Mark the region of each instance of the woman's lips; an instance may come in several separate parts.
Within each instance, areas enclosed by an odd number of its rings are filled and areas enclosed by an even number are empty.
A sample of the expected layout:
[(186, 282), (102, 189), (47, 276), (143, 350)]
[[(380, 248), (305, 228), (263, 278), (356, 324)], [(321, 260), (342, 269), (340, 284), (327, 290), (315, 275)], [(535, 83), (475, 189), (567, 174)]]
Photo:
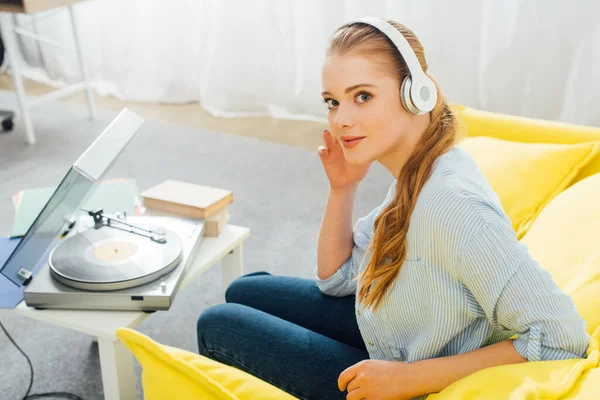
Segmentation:
[(349, 140), (342, 140), (342, 142), (345, 148), (352, 148), (358, 145), (365, 137), (360, 137), (362, 138), (358, 138)]

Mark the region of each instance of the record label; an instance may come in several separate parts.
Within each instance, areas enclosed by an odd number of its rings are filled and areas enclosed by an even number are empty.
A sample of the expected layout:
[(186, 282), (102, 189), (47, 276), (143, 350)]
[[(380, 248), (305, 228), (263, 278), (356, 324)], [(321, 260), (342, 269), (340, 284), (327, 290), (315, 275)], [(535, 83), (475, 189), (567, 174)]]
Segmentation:
[(119, 260), (128, 259), (132, 257), (139, 249), (139, 247), (133, 243), (116, 241), (95, 247), (94, 256), (99, 259), (105, 261), (115, 261)]

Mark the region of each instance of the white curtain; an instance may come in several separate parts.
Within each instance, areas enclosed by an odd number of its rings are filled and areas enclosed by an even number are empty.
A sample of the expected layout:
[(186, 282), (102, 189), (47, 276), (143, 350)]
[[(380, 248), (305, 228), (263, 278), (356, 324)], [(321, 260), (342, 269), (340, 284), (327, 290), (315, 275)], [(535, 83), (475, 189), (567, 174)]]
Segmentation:
[[(394, 19), (414, 30), (424, 46), (430, 69), (451, 101), (486, 110), (582, 124), (600, 126), (600, 2), (593, 0), (570, 2), (559, 0), (465, 0), (461, 1), (427, 0), (400, 1), (316, 0), (88, 0), (74, 6), (88, 71), (98, 92), (126, 100), (175, 103), (198, 101), (211, 113), (220, 116), (270, 115), (274, 117), (323, 120), (326, 116), (325, 106), (320, 100), (322, 62), (329, 35), (348, 19), (368, 15)], [(75, 55), (38, 44), (24, 37), (19, 46), (27, 65), (25, 76), (58, 85), (79, 80)], [(38, 14), (37, 19), (22, 14), (17, 19), (19, 25), (64, 42), (72, 42), (68, 13), (60, 11), (50, 14)]]

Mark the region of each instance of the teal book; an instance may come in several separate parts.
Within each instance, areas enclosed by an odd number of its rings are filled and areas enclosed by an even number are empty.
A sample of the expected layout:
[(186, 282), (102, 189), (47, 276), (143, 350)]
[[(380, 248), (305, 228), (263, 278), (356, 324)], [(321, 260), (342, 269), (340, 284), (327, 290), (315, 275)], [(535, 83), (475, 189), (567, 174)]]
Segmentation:
[[(135, 215), (136, 209), (138, 190), (135, 180), (129, 179), (106, 180), (96, 184), (91, 195), (82, 208), (91, 210), (99, 208), (103, 209), (106, 214), (112, 214), (118, 212), (125, 212), (129, 215)], [(25, 190), (18, 192), (13, 199), (16, 211), (13, 226), (11, 233), (11, 237), (17, 237), (25, 235), (27, 231), (54, 192), (55, 188), (51, 187), (44, 187)]]

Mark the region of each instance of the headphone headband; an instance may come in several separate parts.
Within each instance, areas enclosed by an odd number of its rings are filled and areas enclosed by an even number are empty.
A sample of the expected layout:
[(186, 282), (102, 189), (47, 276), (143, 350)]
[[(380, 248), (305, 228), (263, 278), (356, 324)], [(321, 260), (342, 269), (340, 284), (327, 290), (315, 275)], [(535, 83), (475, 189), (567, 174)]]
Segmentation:
[(404, 60), (409, 70), (410, 76), (406, 78), (402, 85), (401, 94), (403, 102), (408, 110), (415, 114), (420, 114), (431, 111), (437, 102), (437, 91), (434, 83), (423, 71), (415, 53), (406, 39), (399, 30), (386, 21), (376, 17), (363, 17), (358, 19), (347, 22), (345, 25), (349, 25), (353, 23), (364, 23), (373, 26), (384, 34), (394, 43)]
[(368, 24), (376, 28), (386, 35), (394, 44), (398, 49), (404, 60), (414, 81), (423, 77), (426, 76), (422, 69), (420, 64), (412, 48), (406, 39), (399, 30), (386, 21), (376, 17), (363, 17), (348, 23), (360, 22)]

